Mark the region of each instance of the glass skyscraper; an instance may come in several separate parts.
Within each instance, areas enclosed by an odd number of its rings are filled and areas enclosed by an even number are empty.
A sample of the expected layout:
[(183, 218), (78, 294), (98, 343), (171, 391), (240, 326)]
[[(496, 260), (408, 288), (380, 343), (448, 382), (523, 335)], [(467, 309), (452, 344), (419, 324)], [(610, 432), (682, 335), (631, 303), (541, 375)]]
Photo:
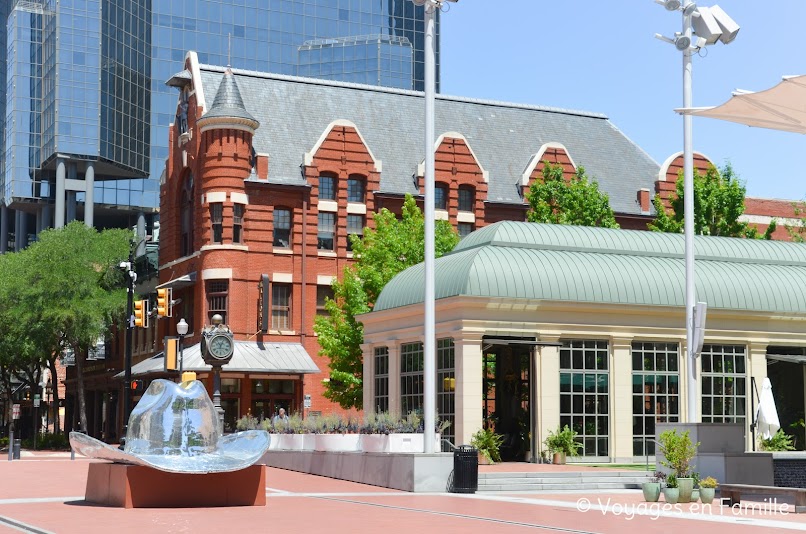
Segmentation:
[[(42, 229), (81, 217), (97, 226), (131, 226), (141, 212), (156, 213), (160, 178), (167, 156), (168, 127), (175, 117), (176, 92), (163, 83), (181, 68), (187, 50), (196, 50), (202, 63), (229, 64), (237, 68), (418, 90), (424, 89), (424, 12), (409, 0), (0, 0), (0, 20), (6, 21), (0, 66), (6, 83), (0, 86), (0, 110), (5, 123), (0, 168), (0, 252), (22, 248)], [(437, 55), (439, 48), (439, 20), (437, 16)]]

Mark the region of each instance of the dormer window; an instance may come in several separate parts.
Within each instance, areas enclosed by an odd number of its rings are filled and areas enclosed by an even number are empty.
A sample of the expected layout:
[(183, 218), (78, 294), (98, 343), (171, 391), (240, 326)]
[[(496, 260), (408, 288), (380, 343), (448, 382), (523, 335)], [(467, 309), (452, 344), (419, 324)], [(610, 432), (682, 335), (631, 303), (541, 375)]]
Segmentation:
[(458, 191), (458, 207), (459, 211), (463, 211), (470, 212), (474, 211), (475, 196), (473, 187), (461, 186)]
[(331, 176), (319, 176), (319, 200), (336, 200), (336, 189), (335, 178)]
[(348, 202), (361, 203), (365, 203), (365, 181), (363, 177), (355, 175), (351, 175), (348, 179), (347, 188), (348, 198)]
[(436, 184), (435, 189), (435, 199), (434, 201), (435, 209), (447, 210), (448, 194), (448, 189), (446, 185), (442, 184)]

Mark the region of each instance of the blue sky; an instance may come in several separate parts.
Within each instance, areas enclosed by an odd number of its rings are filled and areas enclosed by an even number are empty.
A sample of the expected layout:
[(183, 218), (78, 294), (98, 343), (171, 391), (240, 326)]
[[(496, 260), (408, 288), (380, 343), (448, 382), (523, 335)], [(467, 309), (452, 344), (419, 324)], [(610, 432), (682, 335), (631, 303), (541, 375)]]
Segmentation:
[[(671, 13), (651, 0), (461, 0), (442, 16), (441, 92), (445, 94), (599, 112), (608, 115), (613, 123), (660, 164), (672, 153), (683, 150), (683, 119), (671, 110), (682, 106), (682, 55), (673, 46), (653, 38), (655, 32), (671, 36), (683, 26), (680, 12)], [(777, 84), (783, 75), (806, 74), (806, 44), (802, 35), (806, 18), (806, 2), (799, 0), (720, 0), (719, 5), (742, 27), (736, 40), (728, 46), (720, 43), (707, 47), (707, 57), (693, 57), (693, 106), (717, 105), (727, 100), (734, 89), (762, 90)], [(806, 135), (753, 128), (713, 119), (694, 118), (694, 147), (721, 166), (729, 160), (746, 184), (748, 196), (800, 200), (806, 196)]]

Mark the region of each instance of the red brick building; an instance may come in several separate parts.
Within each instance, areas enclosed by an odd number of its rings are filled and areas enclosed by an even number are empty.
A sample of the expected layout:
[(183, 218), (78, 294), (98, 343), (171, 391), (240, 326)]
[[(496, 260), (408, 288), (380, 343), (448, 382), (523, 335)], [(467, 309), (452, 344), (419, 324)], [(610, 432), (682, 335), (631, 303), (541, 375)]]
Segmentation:
[[(135, 331), (135, 376), (147, 379), (163, 376), (162, 337), (176, 335), (176, 324), (181, 317), (190, 325), (184, 352), (186, 365), (212, 386), (212, 380), (199, 355), (200, 332), (216, 312), (224, 316), (237, 341), (234, 360), (225, 370), (222, 391), (228, 428), (243, 414), (270, 415), (282, 406), (294, 412), (327, 412), (340, 409), (322, 396), (329, 363), (320, 353), (312, 322), (331, 292), (330, 284), (352, 260), (348, 236), (372, 225), (372, 214), (384, 207), (398, 213), (406, 193), (422, 198), (424, 159), (422, 150), (423, 112), (422, 93), (228, 69), (199, 65), (195, 52), (186, 56), (185, 69), (167, 82), (179, 90), (176, 121), (170, 131), (169, 155), (161, 186), (158, 286), (173, 289), (174, 317)], [(525, 220), (528, 207), (523, 196), (548, 162), (562, 165), (568, 177), (581, 165), (607, 195), (621, 228), (644, 229), (654, 215), (651, 196), (673, 192), (680, 158), (674, 156), (660, 166), (601, 114), (442, 96), (436, 101), (436, 217), (450, 221), (461, 236), (498, 220)], [(748, 215), (763, 216), (787, 213), (783, 201), (748, 201)], [(106, 412), (119, 412), (121, 403), (107, 405)], [(704, 168), (708, 161), (699, 157), (696, 164)], [(116, 389), (108, 380), (100, 389)], [(93, 398), (103, 404), (110, 396)], [(98, 404), (93, 413), (104, 413)]]

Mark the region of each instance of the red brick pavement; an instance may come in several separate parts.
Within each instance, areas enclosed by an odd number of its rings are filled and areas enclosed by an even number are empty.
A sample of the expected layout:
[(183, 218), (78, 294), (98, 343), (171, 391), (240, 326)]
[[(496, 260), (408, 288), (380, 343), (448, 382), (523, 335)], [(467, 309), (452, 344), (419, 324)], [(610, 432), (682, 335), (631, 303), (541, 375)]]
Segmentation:
[(574, 505), (580, 497), (612, 499), (612, 503), (635, 506), (641, 502), (640, 492), (492, 495), (413, 494), (270, 468), (267, 474), (268, 504), (264, 507), (185, 509), (117, 509), (89, 505), (83, 502), (88, 460), (36, 458), (17, 462), (0, 461), (0, 532), (19, 532), (7, 526), (10, 520), (30, 526), (28, 532), (84, 533), (179, 532), (208, 533), (248, 532), (341, 533), (366, 532), (427, 534), (431, 532), (450, 533), (496, 532), (635, 533), (662, 533), (678, 530), (691, 534), (731, 529), (731, 534), (760, 533), (786, 528), (806, 530), (806, 515), (745, 518), (740, 521), (730, 517), (718, 518), (722, 523), (694, 518), (636, 516), (631, 518), (614, 508), (604, 513), (598, 510), (579, 512)]

